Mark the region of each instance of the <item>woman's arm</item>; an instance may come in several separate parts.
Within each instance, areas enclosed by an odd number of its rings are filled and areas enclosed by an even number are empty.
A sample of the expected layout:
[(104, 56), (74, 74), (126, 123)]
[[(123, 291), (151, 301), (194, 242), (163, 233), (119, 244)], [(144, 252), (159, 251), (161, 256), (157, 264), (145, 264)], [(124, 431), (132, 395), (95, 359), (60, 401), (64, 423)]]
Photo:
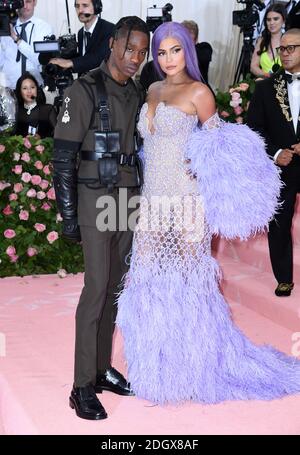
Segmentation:
[(197, 114), (199, 120), (201, 124), (204, 124), (205, 122), (216, 114), (216, 106), (214, 97), (210, 89), (206, 85), (201, 83), (197, 83), (193, 92), (192, 104), (194, 104)]
[(269, 73), (265, 73), (260, 67), (260, 55), (258, 55), (258, 51), (260, 50), (260, 46), (262, 38), (260, 37), (257, 41), (252, 57), (251, 62), (250, 69), (251, 73), (258, 77), (268, 77), (270, 76)]

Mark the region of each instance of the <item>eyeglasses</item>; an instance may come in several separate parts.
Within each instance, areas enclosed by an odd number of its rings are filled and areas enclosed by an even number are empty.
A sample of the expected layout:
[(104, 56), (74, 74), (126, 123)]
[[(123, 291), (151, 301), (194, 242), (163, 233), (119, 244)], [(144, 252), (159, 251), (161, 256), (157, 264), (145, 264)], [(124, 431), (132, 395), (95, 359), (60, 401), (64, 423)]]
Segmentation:
[(276, 48), (277, 52), (280, 53), (284, 53), (282, 52), (287, 51), (288, 54), (290, 54), (294, 53), (296, 47), (300, 47), (300, 44), (296, 45), (289, 45), (285, 47), (286, 46), (281, 46)]

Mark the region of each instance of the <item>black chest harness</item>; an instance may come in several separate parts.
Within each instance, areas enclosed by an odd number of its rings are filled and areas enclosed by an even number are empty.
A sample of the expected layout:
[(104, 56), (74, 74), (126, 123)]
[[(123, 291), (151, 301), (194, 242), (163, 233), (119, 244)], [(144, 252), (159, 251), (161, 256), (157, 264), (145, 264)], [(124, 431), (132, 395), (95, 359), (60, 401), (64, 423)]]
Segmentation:
[[(98, 169), (99, 183), (103, 186), (107, 186), (108, 192), (112, 192), (115, 186), (120, 180), (119, 166), (127, 166), (134, 167), (136, 171), (136, 176), (137, 186), (142, 185), (142, 165), (137, 153), (138, 149), (141, 144), (141, 139), (135, 127), (135, 145), (134, 150), (131, 154), (121, 153), (120, 138), (122, 132), (117, 130), (112, 131), (111, 124), (111, 114), (109, 106), (107, 93), (103, 79), (102, 71), (93, 75), (95, 80), (97, 92), (97, 105), (96, 110), (99, 114), (99, 119), (98, 130), (94, 132), (94, 151), (81, 151), (81, 160), (97, 161)], [(136, 122), (138, 118), (140, 109), (141, 102), (140, 101)]]

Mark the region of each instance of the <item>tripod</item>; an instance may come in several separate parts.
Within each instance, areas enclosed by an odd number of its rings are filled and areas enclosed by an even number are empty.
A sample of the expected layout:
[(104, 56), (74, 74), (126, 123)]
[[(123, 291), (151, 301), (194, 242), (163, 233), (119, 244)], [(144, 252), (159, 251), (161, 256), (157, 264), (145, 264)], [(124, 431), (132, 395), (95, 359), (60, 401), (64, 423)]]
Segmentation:
[(234, 79), (234, 83), (236, 83), (240, 80), (241, 74), (245, 80), (245, 77), (250, 71), (251, 60), (254, 48), (253, 43), (252, 45), (253, 39), (253, 28), (247, 29), (242, 30), (244, 35), (243, 40), (243, 44), (236, 71)]

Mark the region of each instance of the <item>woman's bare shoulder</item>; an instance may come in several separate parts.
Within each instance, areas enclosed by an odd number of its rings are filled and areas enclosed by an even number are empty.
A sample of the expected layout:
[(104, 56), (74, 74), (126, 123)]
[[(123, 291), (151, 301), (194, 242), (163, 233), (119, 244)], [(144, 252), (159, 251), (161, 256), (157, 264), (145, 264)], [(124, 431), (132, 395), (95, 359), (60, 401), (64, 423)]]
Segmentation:
[(153, 83), (152, 83), (149, 88), (147, 94), (147, 101), (149, 101), (149, 99), (154, 100), (159, 98), (162, 88), (162, 81), (158, 81)]
[(200, 98), (205, 97), (209, 97), (209, 99), (212, 95), (211, 91), (206, 84), (201, 82), (202, 81), (196, 81), (192, 83), (190, 88), (190, 92), (192, 99), (196, 99), (200, 97)]

